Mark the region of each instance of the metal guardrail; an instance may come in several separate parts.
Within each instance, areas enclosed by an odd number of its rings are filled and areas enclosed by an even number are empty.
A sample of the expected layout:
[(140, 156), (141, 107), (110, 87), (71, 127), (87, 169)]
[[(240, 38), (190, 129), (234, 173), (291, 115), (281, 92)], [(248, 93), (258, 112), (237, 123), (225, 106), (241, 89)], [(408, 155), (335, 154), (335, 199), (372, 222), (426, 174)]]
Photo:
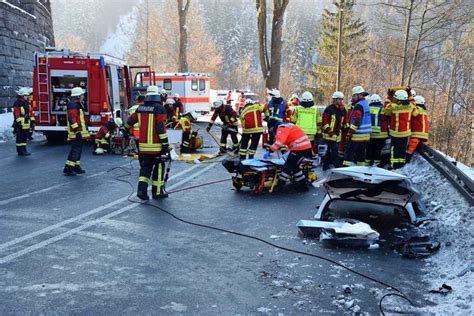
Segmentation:
[(425, 144), (421, 144), (418, 149), (418, 152), (451, 183), (454, 187), (466, 200), (470, 206), (474, 206), (474, 181), (458, 168), (453, 164), (454, 163), (445, 156), (429, 146)]

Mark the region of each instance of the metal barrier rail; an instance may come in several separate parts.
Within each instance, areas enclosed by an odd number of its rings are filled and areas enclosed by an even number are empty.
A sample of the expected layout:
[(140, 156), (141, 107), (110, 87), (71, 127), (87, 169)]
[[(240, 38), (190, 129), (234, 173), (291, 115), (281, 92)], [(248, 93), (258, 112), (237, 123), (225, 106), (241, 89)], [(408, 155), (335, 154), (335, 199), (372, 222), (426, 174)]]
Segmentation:
[(454, 187), (466, 200), (470, 206), (474, 206), (474, 181), (458, 168), (445, 156), (434, 149), (427, 145), (422, 143), (418, 148), (418, 152), (451, 183)]

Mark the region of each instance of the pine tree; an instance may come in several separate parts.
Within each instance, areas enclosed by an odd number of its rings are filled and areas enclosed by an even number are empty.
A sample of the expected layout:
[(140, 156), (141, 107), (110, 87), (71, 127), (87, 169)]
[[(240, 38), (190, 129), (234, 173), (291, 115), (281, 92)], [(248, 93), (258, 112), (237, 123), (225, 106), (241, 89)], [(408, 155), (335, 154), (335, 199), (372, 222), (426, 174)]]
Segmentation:
[(353, 10), (356, 0), (334, 0), (335, 12), (325, 9), (323, 12), (321, 30), (316, 44), (317, 50), (317, 60), (313, 67), (312, 76), (316, 81), (316, 95), (327, 95), (331, 93), (336, 89), (337, 71), (339, 24), (340, 7), (343, 11), (342, 18), (342, 43), (341, 47), (342, 59), (342, 77), (340, 90), (345, 90), (352, 85), (356, 85), (358, 82), (350, 82), (357, 77), (357, 70), (364, 66), (365, 63), (363, 57), (366, 50), (365, 39), (367, 31), (364, 24), (361, 19), (355, 16)]

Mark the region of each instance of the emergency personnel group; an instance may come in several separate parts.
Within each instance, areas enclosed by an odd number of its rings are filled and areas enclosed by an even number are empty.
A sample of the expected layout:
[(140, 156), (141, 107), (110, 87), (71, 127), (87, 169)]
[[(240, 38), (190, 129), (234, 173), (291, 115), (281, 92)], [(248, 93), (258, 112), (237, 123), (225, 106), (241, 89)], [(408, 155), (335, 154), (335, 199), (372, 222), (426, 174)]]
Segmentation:
[[(396, 169), (409, 162), (419, 143), (428, 141), (428, 119), (424, 98), (408, 87), (394, 87), (389, 89), (385, 101), (377, 94), (370, 95), (360, 85), (352, 88), (352, 95), (347, 106), (344, 102), (344, 94), (339, 91), (333, 92), (331, 104), (322, 111), (315, 105), (311, 92), (304, 92), (300, 98), (294, 94), (287, 103), (276, 88), (268, 91), (268, 101), (264, 106), (249, 99), (241, 100), (245, 105), (239, 116), (232, 106), (229, 92), (225, 104), (221, 99), (214, 102), (214, 113), (206, 129), (209, 133), (217, 118), (221, 121), (220, 153), (231, 151), (239, 155), (241, 160), (254, 158), (264, 129), (263, 121), (267, 121), (268, 132), (263, 159), (269, 159), (273, 153), (279, 150), (288, 154), (277, 184), (277, 190), (282, 190), (292, 174), (297, 190), (307, 191), (307, 180), (299, 166), (303, 158), (312, 158), (317, 150), (317, 144), (323, 142), (327, 149), (322, 161), (323, 170), (345, 166), (386, 166), (382, 159), (382, 150), (390, 138), (390, 155), (389, 168)], [(149, 199), (147, 192), (150, 183), (152, 187), (152, 198), (158, 199), (168, 196), (164, 188), (164, 157), (170, 153), (166, 128), (171, 126), (182, 129), (181, 153), (188, 153), (196, 149), (197, 133), (192, 131), (192, 123), (198, 118), (195, 112), (185, 112), (178, 94), (169, 99), (165, 90), (160, 90), (155, 86), (148, 86), (146, 96), (138, 96), (134, 105), (129, 108), (129, 117), (125, 125), (120, 118), (109, 121), (100, 128), (94, 144), (94, 154), (103, 154), (110, 150), (110, 136), (120, 127), (127, 138), (130, 132), (135, 139), (139, 155), (140, 169), (137, 196), (144, 201)], [(67, 108), (67, 122), (68, 136), (71, 146), (63, 171), (68, 176), (84, 173), (80, 161), (83, 141), (90, 138), (84, 117), (83, 99), (85, 91), (79, 87), (71, 89), (71, 98)], [(18, 156), (30, 155), (25, 148), (34, 127), (34, 118), (29, 100), (31, 89), (21, 88), (14, 106), (14, 126)], [(240, 142), (238, 138), (239, 120), (242, 128)], [(227, 149), (227, 140), (230, 135), (232, 147)]]

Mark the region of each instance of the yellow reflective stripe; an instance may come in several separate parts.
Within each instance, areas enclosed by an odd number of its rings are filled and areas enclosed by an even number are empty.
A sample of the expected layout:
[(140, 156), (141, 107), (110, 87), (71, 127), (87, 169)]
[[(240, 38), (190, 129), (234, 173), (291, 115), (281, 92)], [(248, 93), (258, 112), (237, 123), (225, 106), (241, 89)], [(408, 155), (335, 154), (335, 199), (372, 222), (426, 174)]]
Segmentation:
[(74, 167), (75, 166), (75, 162), (68, 160), (66, 161), (66, 165)]
[(148, 177), (142, 176), (139, 177), (139, 182), (146, 182), (148, 185), (150, 181)]
[(149, 144), (153, 144), (153, 132), (154, 128), (153, 126), (154, 118), (154, 114), (149, 114), (148, 117), (148, 139), (147, 143)]
[(75, 129), (76, 128), (79, 126), (78, 123), (73, 123), (71, 126), (71, 128)]
[(19, 147), (25, 146), (28, 144), (26, 143), (16, 143), (16, 146)]

